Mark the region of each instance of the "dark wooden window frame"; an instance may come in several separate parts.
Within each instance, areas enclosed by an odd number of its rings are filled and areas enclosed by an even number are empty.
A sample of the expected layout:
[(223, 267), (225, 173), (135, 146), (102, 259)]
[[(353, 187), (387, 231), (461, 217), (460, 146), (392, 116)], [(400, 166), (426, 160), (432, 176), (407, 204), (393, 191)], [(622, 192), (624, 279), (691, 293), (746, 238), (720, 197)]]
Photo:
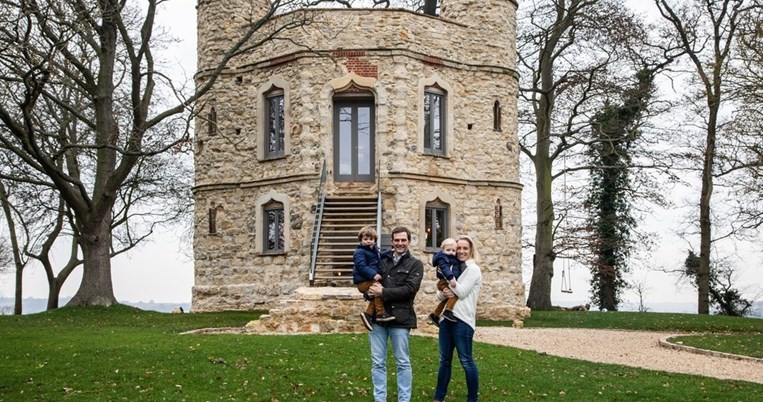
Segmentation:
[[(281, 158), (285, 156), (285, 143), (286, 127), (284, 127), (285, 119), (285, 94), (282, 88), (274, 87), (263, 95), (264, 105), (264, 117), (265, 121), (263, 134), (264, 159), (270, 159)], [(273, 100), (280, 98), (280, 113), (275, 114), (281, 118), (273, 120), (271, 116)], [(276, 146), (274, 150), (270, 150), (270, 128), (275, 124), (275, 132), (277, 136), (276, 141)]]
[[(446, 156), (447, 138), (447, 97), (447, 92), (438, 86), (430, 86), (425, 88), (424, 95), (424, 103), (425, 107), (424, 114), (424, 153), (439, 156)], [(440, 145), (439, 149), (433, 148), (434, 136), (431, 130), (435, 122), (435, 118), (431, 110), (426, 110), (427, 101), (431, 108), (434, 98), (440, 98), (440, 112), (439, 116), (440, 132)]]
[[(439, 250), (441, 242), (445, 239), (450, 237), (449, 222), (450, 205), (438, 199), (437, 200), (426, 203), (425, 210), (425, 218), (424, 227), (427, 235), (425, 241), (425, 250)], [(443, 229), (442, 238), (437, 238), (436, 232), (434, 229), (438, 212), (441, 214), (441, 225)]]
[[(283, 254), (285, 251), (284, 237), (285, 211), (282, 203), (275, 201), (271, 201), (263, 205), (263, 254)], [(275, 245), (272, 247), (269, 241), (271, 222), (278, 232), (278, 240), (274, 241)], [(275, 211), (275, 220), (271, 220), (270, 213)]]

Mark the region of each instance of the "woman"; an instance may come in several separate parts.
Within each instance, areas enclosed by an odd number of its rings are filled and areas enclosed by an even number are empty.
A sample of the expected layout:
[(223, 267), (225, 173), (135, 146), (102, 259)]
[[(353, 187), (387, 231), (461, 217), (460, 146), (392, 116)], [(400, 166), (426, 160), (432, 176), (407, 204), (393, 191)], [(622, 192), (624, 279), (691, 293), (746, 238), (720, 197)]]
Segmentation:
[(455, 348), (465, 373), (468, 393), (467, 398), (468, 402), (478, 401), (479, 377), (477, 367), (472, 356), (472, 345), (473, 337), (476, 327), (476, 307), (482, 283), (482, 275), (479, 267), (476, 263), (477, 252), (470, 237), (463, 235), (457, 238), (456, 256), (461, 263), (461, 273), (457, 280), (457, 285), (437, 293), (437, 297), (440, 301), (456, 296), (460, 298), (452, 311), (457, 321), (442, 320), (439, 329), (439, 341), (440, 363), (437, 382), (434, 397), (435, 402), (443, 401), (447, 393), (447, 388), (451, 377), (453, 353)]

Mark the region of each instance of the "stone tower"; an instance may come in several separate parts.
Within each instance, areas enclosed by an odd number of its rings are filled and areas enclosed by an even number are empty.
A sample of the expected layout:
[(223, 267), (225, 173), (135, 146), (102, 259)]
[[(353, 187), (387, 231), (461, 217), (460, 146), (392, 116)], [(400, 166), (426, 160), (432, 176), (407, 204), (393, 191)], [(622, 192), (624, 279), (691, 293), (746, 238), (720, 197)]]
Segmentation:
[[(515, 15), (518, 4), (512, 0), (443, 0), (440, 18), (399, 9), (314, 9), (285, 12), (268, 21), (249, 43), (255, 43), (274, 31), (277, 37), (234, 57), (203, 102), (196, 122), (195, 253), (194, 311), (264, 309), (290, 298), (298, 287), (310, 286), (350, 286), (341, 245), (326, 245), (330, 233), (351, 239), (360, 227), (360, 213), (349, 208), (358, 198), (375, 204), (372, 220), (380, 229), (383, 243), (394, 226), (408, 226), (412, 231), (411, 253), (424, 261), (427, 274), (417, 301), (420, 314), (433, 306), (434, 270), (428, 263), (442, 239), (468, 233), (475, 241), (484, 278), (479, 315), (505, 319), (526, 316), (521, 268), (521, 236), (519, 166), (516, 106), (518, 75), (515, 69)], [(198, 0), (198, 84), (250, 22), (267, 12), (267, 0)], [(345, 214), (336, 220), (349, 223), (343, 234), (327, 225), (331, 201)], [(317, 266), (323, 266), (333, 278), (318, 280)], [(301, 25), (298, 29), (277, 30), (287, 24)]]

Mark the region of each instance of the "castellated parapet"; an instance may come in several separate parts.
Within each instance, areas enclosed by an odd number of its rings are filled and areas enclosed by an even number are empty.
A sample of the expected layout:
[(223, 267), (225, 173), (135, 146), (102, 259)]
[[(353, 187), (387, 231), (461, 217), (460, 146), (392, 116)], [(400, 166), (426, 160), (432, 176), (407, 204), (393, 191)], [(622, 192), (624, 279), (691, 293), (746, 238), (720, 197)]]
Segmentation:
[[(397, 9), (318, 9), (289, 11), (272, 18), (247, 42), (248, 46), (273, 37), (233, 58), (201, 104), (195, 134), (195, 279), (193, 311), (272, 309), (293, 298), (297, 289), (310, 285), (312, 233), (321, 190), (329, 196), (355, 195), (381, 198), (381, 232), (388, 235), (394, 226), (405, 225), (414, 232), (410, 251), (425, 262), (426, 277), (416, 302), (419, 315), (434, 307), (434, 270), (429, 264), (434, 248), (426, 246), (432, 226), (429, 211), (445, 210), (442, 236), (470, 235), (475, 241), (485, 282), (478, 307), (481, 318), (521, 319), (530, 312), (524, 306), (524, 286), (521, 274), (521, 216), (516, 100), (518, 93), (515, 48), (515, 1), (502, 0), (443, 0), (441, 18)], [(229, 46), (237, 40), (253, 19), (266, 14), (268, 1), (228, 0), (200, 0), (198, 7), (199, 47), (197, 85), (203, 84)], [(275, 221), (282, 227), (283, 249), (268, 250), (266, 221), (272, 204), (284, 214)], [(323, 164), (327, 167), (325, 183), (320, 185)], [(355, 145), (345, 149), (342, 140)], [(338, 117), (345, 109), (350, 117)], [(372, 118), (357, 117), (370, 112)]]

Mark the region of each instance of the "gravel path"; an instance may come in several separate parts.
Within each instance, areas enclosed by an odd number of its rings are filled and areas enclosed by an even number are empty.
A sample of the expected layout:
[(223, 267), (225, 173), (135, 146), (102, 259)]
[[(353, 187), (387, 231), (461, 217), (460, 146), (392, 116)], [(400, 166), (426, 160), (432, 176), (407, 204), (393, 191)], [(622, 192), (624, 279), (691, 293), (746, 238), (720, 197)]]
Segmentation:
[(654, 370), (698, 375), (723, 379), (733, 379), (759, 383), (763, 383), (763, 361), (749, 361), (697, 354), (661, 347), (658, 342), (666, 337), (680, 335), (672, 333), (607, 330), (532, 328), (519, 329), (496, 327), (479, 327), (475, 336), (475, 341), (537, 351), (552, 355), (590, 361), (636, 367)]

